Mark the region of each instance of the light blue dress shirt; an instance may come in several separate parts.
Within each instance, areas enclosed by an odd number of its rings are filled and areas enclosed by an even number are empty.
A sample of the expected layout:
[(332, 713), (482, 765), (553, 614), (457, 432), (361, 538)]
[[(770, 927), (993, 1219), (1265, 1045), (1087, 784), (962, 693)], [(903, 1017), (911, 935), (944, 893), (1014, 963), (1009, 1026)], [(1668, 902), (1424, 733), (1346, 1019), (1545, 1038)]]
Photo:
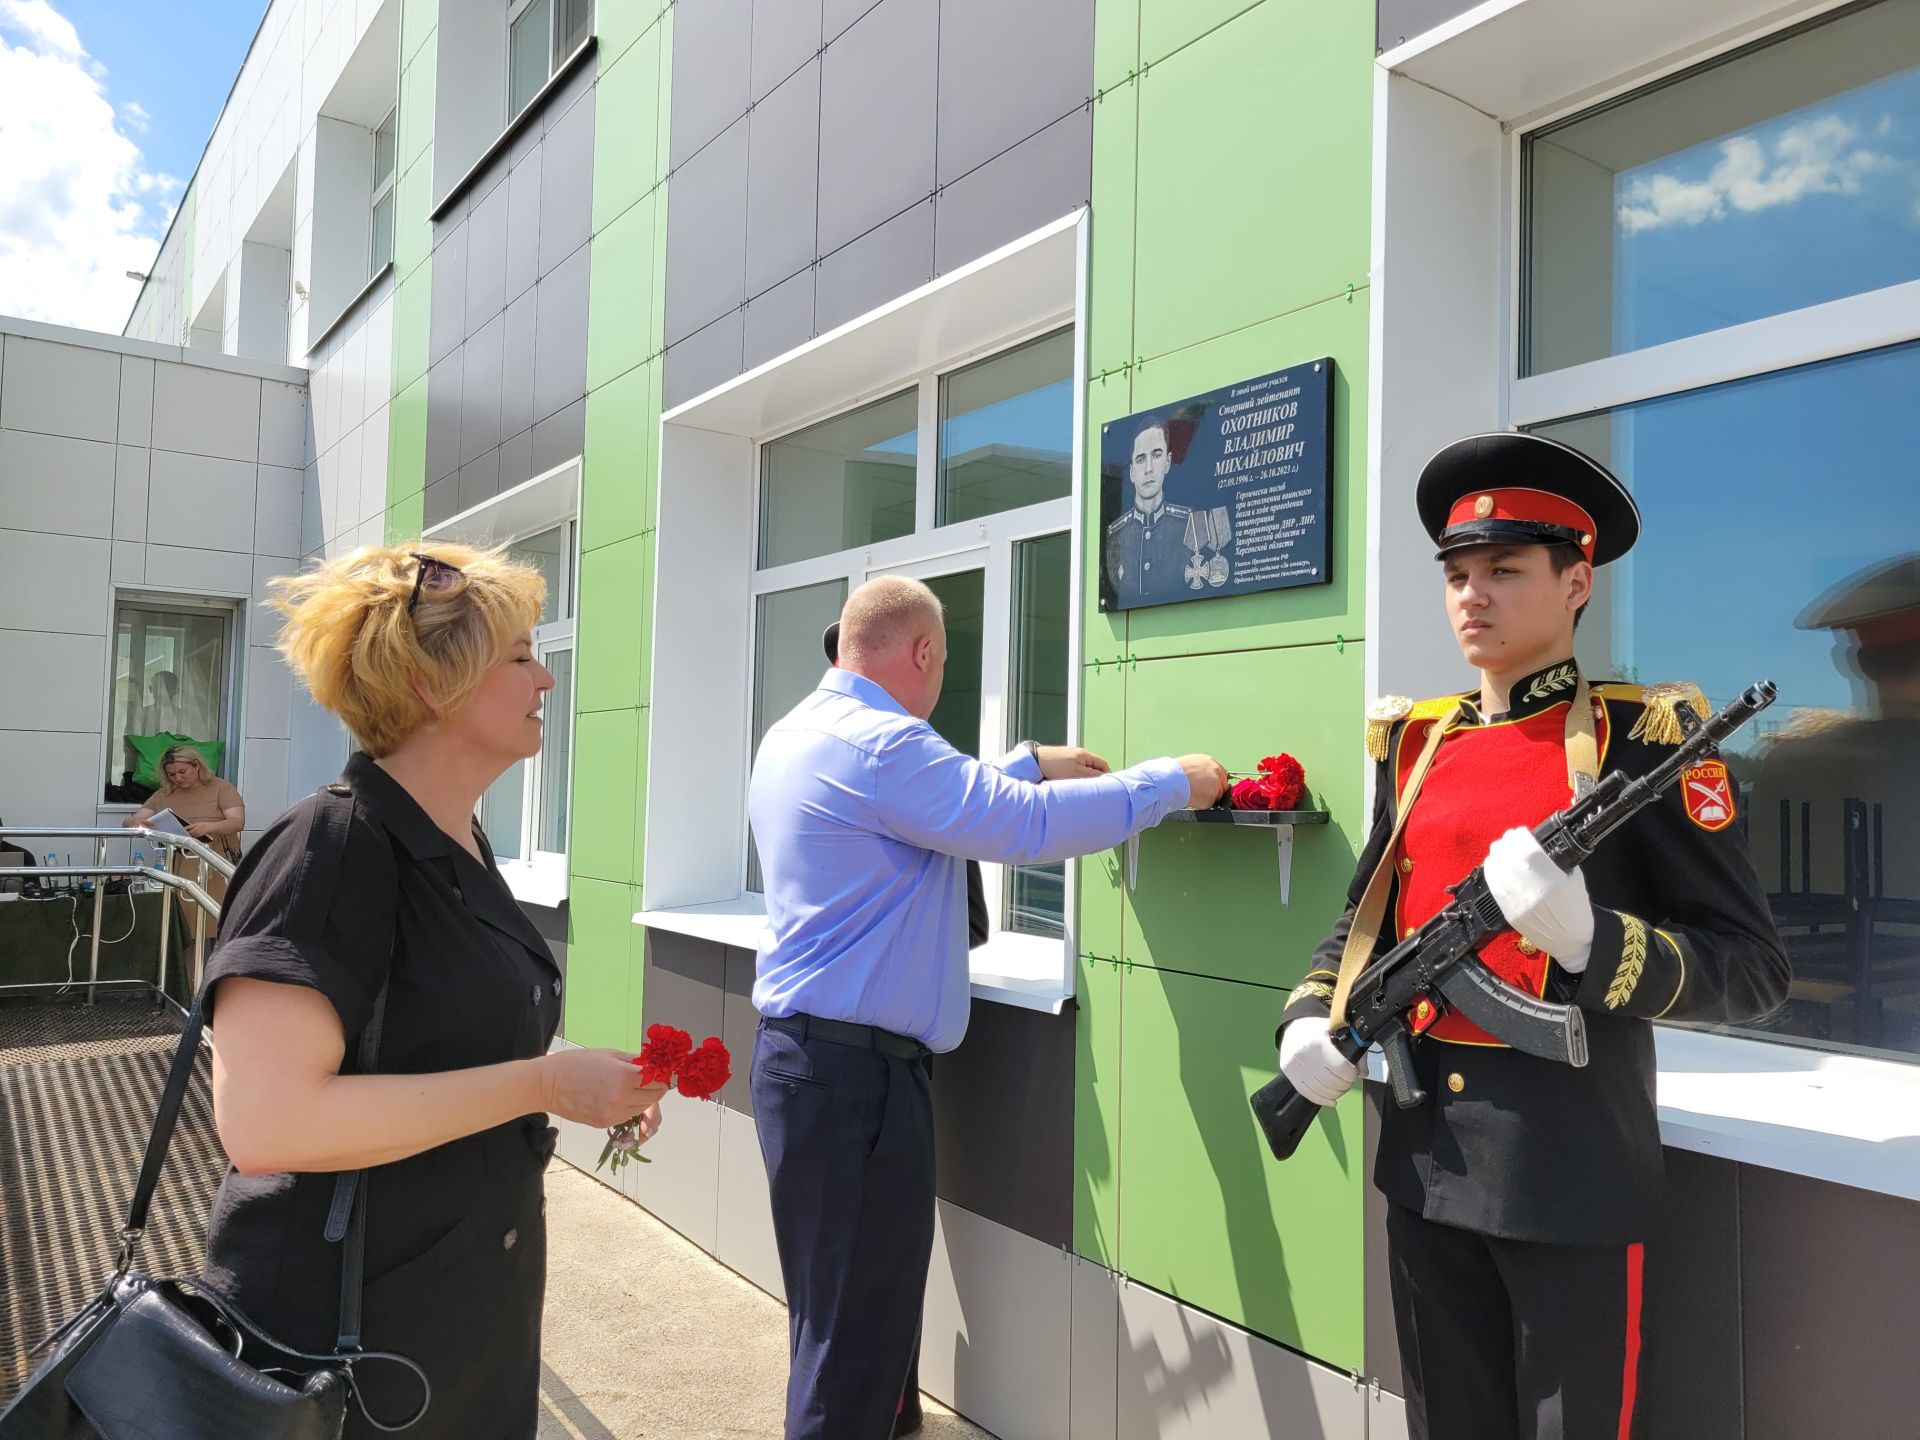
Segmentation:
[(1042, 863), (1088, 854), (1117, 844), (1189, 801), (1189, 783), (1176, 762), (1163, 758), (1097, 778), (1039, 784), (1038, 766), (1023, 749), (996, 765), (960, 753), (871, 680), (838, 668), (829, 670), (818, 688), (768, 731), (759, 748), (750, 785), (749, 816), (761, 863), (768, 919), (759, 947), (753, 1003), (766, 1017), (799, 1014), (870, 1025), (919, 1040), (936, 1052), (953, 1049), (966, 1033), (970, 1005), (964, 861)]

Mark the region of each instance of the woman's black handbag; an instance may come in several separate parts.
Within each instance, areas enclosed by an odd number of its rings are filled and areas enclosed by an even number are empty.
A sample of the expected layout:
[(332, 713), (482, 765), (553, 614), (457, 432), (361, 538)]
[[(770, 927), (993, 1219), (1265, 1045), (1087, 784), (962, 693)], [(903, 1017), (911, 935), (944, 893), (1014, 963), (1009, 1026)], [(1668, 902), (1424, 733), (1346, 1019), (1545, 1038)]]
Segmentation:
[[(149, 1277), (132, 1268), (149, 1207), (194, 1069), (203, 1025), (197, 1001), (174, 1057), (126, 1219), (116, 1268), (100, 1294), (42, 1345), (52, 1351), (0, 1417), (0, 1440), (340, 1440), (351, 1400), (377, 1430), (407, 1430), (425, 1414), (432, 1397), (426, 1375), (415, 1362), (397, 1353), (361, 1350), (359, 1342), (365, 1230), (365, 1171), (338, 1176), (325, 1233), (331, 1242), (344, 1241), (339, 1335), (335, 1354), (311, 1356), (280, 1343), (199, 1282)], [(418, 1378), (423, 1398), (416, 1413), (399, 1423), (385, 1423), (368, 1412), (354, 1381), (354, 1368), (376, 1362), (399, 1364)], [(358, 1070), (372, 1071), (386, 999), (383, 989), (360, 1044)]]

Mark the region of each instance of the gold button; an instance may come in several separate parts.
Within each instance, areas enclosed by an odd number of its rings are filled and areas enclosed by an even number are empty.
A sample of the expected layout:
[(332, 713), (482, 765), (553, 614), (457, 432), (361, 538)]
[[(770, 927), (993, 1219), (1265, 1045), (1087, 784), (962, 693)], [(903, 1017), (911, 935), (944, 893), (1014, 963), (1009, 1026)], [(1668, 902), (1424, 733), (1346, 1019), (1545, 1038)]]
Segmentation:
[(1411, 939), (1417, 932), (1419, 927), (1410, 925), (1406, 929), (1404, 938)]
[(1592, 545), (1595, 537), (1590, 533), (1582, 533), (1579, 544), (1583, 547), (1587, 547)]
[(1463, 1091), (1465, 1087), (1465, 1082), (1463, 1078), (1457, 1071), (1449, 1074), (1446, 1082), (1450, 1091), (1457, 1094)]
[(1414, 867), (1413, 860), (1409, 857), (1402, 857), (1399, 863), (1399, 868), (1403, 874), (1409, 874)]
[(1528, 956), (1533, 956), (1539, 953), (1538, 947), (1523, 937), (1519, 940), (1518, 947), (1521, 954)]
[(1493, 496), (1482, 494), (1475, 502), (1475, 516), (1484, 519), (1491, 515), (1495, 507)]

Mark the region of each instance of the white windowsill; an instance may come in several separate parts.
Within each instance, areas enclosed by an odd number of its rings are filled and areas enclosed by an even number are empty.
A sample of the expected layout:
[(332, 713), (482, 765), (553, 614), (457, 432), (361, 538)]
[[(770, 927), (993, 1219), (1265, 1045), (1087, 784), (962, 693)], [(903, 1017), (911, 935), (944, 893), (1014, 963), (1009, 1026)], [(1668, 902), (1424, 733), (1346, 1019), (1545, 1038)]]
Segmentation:
[[(971, 992), (974, 999), (991, 1001), (1051, 1014), (1061, 1013), (1072, 994), (1062, 986), (1064, 942), (1029, 936), (1002, 934), (994, 937), (972, 955)], [(632, 923), (757, 952), (765, 926), (765, 908), (760, 896), (745, 892), (731, 900), (691, 906), (643, 910), (633, 915)]]
[(568, 870), (565, 855), (540, 854), (531, 860), (515, 859), (496, 862), (496, 867), (516, 899), (522, 903), (554, 908), (565, 902), (568, 897)]
[[(1807, 1049), (1798, 1045), (1656, 1026), (1658, 1116), (1664, 1143), (1671, 1147), (1912, 1200), (1920, 1200), (1920, 1065)], [(1384, 1082), (1384, 1061), (1377, 1050), (1368, 1055), (1367, 1079)]]

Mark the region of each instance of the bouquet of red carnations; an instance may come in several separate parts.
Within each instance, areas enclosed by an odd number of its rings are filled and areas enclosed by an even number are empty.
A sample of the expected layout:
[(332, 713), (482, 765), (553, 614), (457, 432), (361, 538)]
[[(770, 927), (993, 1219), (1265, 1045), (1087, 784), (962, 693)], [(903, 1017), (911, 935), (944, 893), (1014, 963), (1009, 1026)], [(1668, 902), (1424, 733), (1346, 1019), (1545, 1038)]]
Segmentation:
[[(649, 1026), (646, 1041), (632, 1063), (641, 1068), (643, 1083), (669, 1085), (691, 1099), (709, 1099), (731, 1079), (730, 1053), (718, 1037), (709, 1037), (696, 1048), (689, 1032), (662, 1023)], [(610, 1130), (596, 1169), (609, 1168), (615, 1173), (627, 1161), (652, 1162), (641, 1153), (640, 1116)]]
[(1297, 808), (1305, 795), (1304, 769), (1293, 756), (1284, 753), (1264, 758), (1259, 762), (1259, 775), (1236, 780), (1231, 787), (1231, 808), (1245, 810), (1292, 810)]

